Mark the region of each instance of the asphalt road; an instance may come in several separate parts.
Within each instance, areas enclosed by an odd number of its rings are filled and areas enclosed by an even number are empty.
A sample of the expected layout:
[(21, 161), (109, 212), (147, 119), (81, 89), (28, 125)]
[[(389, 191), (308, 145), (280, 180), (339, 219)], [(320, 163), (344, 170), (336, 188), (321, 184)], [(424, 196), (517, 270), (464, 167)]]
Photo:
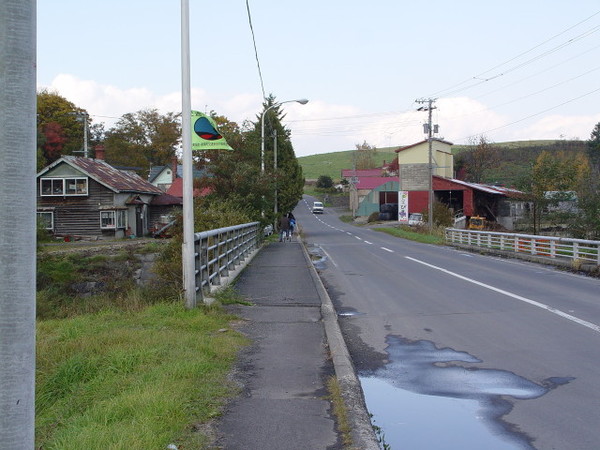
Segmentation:
[(305, 240), (312, 254), (323, 256), (317, 267), (340, 316), (340, 324), (358, 374), (374, 373), (389, 364), (391, 342), (431, 342), (438, 349), (450, 349), (470, 355), (478, 361), (445, 363), (464, 368), (491, 369), (488, 373), (509, 373), (544, 390), (526, 399), (504, 394), (498, 397), (509, 405), (498, 419), (506, 432), (525, 437), (529, 445), (541, 449), (590, 449), (600, 447), (600, 389), (600, 280), (572, 274), (541, 265), (468, 253), (448, 247), (420, 244), (393, 237), (370, 229), (341, 222), (336, 213), (327, 209), (321, 216), (310, 213), (311, 198), (305, 196), (294, 212), (303, 231)]

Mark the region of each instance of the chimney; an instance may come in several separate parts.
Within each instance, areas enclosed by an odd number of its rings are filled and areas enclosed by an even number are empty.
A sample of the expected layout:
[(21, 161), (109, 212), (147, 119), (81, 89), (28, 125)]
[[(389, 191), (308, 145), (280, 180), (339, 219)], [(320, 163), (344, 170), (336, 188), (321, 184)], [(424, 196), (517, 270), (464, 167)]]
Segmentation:
[(95, 146), (95, 159), (100, 160), (104, 160), (105, 158), (105, 146), (100, 144)]
[(176, 155), (173, 155), (172, 158), (172, 181), (174, 182), (177, 177), (178, 160)]

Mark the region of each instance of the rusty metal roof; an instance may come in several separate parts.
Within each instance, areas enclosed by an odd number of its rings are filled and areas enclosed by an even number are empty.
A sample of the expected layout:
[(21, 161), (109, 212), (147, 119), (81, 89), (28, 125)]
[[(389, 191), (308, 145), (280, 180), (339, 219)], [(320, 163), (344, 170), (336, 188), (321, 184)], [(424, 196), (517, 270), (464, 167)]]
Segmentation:
[(103, 160), (66, 155), (48, 166), (38, 174), (38, 177), (61, 163), (65, 163), (73, 167), (108, 188), (116, 192), (131, 192), (161, 195), (163, 191), (149, 183), (135, 173), (130, 171), (120, 170), (115, 168)]

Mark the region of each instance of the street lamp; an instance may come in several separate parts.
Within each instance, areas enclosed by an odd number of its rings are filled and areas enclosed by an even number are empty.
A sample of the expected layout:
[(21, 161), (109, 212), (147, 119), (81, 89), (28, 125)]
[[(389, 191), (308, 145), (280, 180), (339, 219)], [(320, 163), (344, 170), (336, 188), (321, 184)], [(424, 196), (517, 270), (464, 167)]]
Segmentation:
[[(277, 103), (270, 106), (263, 111), (261, 118), (261, 174), (264, 174), (265, 170), (265, 163), (264, 159), (265, 155), (265, 127), (264, 122), (266, 114), (269, 110), (273, 108), (281, 105), (287, 103), (291, 103), (296, 102), (304, 105), (308, 103), (309, 99), (298, 99), (294, 100), (290, 100)], [(277, 167), (277, 148), (275, 140), (274, 153), (274, 171)], [(277, 187), (275, 187), (274, 212), (276, 217), (277, 214)], [(276, 220), (275, 216), (274, 220)], [(263, 213), (264, 216), (264, 210)]]
[(266, 114), (269, 110), (275, 107), (282, 105), (282, 104), (296, 102), (304, 105), (308, 103), (308, 99), (298, 99), (294, 100), (290, 100), (277, 103), (273, 104), (264, 110), (261, 119), (261, 174), (264, 174), (265, 168), (264, 160), (265, 148), (265, 141), (264, 122)]

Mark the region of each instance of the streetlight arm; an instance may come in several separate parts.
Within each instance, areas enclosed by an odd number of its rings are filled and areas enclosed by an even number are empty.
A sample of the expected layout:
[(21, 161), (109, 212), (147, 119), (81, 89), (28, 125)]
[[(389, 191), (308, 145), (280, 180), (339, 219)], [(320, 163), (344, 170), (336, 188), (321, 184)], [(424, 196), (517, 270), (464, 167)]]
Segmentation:
[(307, 99), (298, 99), (294, 100), (291, 100), (275, 103), (264, 110), (261, 117), (261, 174), (264, 174), (265, 170), (264, 155), (265, 157), (265, 130), (264, 132), (265, 124), (264, 126), (265, 117), (268, 111), (273, 108), (281, 105), (287, 103), (297, 102), (303, 105), (307, 104), (309, 100)]

